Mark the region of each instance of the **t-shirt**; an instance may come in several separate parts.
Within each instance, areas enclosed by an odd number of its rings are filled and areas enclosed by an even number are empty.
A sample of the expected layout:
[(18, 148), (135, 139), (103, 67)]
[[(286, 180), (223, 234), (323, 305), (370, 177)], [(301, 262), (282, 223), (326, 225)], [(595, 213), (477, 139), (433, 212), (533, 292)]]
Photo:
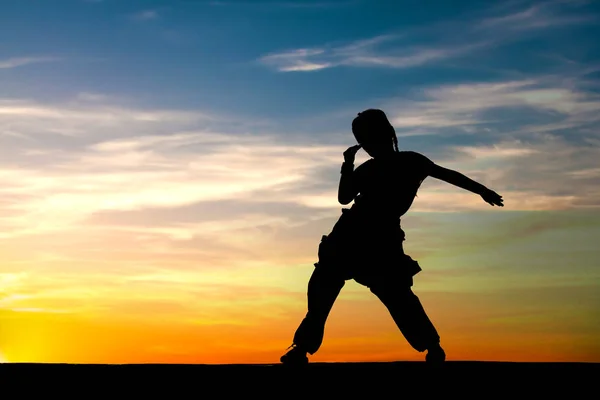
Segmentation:
[(397, 220), (408, 211), (422, 182), (428, 175), (434, 163), (424, 155), (411, 151), (402, 151), (395, 154), (390, 159), (370, 159), (355, 169), (352, 174), (354, 184), (358, 190), (358, 194), (352, 207), (353, 212), (376, 219), (393, 219)]

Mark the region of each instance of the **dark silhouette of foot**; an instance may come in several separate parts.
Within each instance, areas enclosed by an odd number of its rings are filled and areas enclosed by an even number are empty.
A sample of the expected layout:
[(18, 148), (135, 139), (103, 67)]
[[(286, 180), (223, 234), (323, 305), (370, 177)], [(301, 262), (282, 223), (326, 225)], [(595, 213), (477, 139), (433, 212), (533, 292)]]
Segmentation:
[(428, 364), (435, 365), (443, 364), (445, 362), (446, 356), (445, 352), (444, 351), (440, 345), (439, 344), (435, 346), (430, 348), (427, 353), (425, 359)]
[(308, 364), (307, 352), (303, 350), (296, 345), (292, 344), (289, 351), (280, 358), (281, 363), (286, 365), (299, 366)]

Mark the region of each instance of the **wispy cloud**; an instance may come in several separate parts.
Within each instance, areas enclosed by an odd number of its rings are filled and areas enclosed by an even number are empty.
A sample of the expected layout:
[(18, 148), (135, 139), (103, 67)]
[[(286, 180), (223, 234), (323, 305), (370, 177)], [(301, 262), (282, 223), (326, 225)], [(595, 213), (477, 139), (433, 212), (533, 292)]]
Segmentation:
[(82, 92), (77, 95), (78, 99), (86, 101), (93, 101), (91, 102), (100, 101), (105, 101), (107, 100), (107, 96), (103, 94), (97, 93), (86, 92)]
[(159, 17), (159, 13), (155, 10), (144, 10), (137, 13), (132, 16), (133, 19), (139, 21), (145, 21), (157, 19)]
[(273, 4), (284, 7), (297, 8), (316, 8), (320, 9), (325, 8), (330, 8), (345, 7), (355, 5), (361, 2), (359, 0), (339, 0), (335, 1), (303, 1), (305, 2), (297, 1), (277, 1)]
[(250, 2), (244, 1), (237, 1), (227, 0), (221, 1), (215, 0), (217, 1), (209, 1), (208, 4), (214, 6), (237, 6), (260, 7), (262, 6), (271, 8), (273, 7), (307, 9), (319, 9), (330, 8), (345, 7), (358, 4), (361, 0), (348, 0), (326, 1), (283, 1), (279, 0), (267, 1), (259, 1), (259, 0)]
[[(525, 8), (520, 4), (521, 9), (509, 12), (502, 8), (493, 15), (473, 17), (464, 21), (454, 21), (406, 30), (400, 33), (392, 33), (345, 44), (325, 44), (321, 46), (286, 50), (267, 54), (259, 58), (259, 62), (280, 72), (301, 72), (314, 71), (343, 66), (362, 67), (382, 67), (400, 69), (411, 68), (460, 57), (491, 48), (492, 46), (520, 39), (519, 35), (526, 31), (540, 30), (544, 28), (555, 28), (596, 21), (597, 17), (583, 12), (578, 8), (570, 14), (564, 14), (565, 2), (553, 1), (546, 3), (536, 4)], [(436, 36), (438, 41), (422, 40), (423, 33)]]
[(325, 49), (297, 49), (291, 51), (267, 55), (261, 58), (261, 61), (265, 64), (284, 72), (295, 71), (310, 71), (322, 69), (330, 67), (335, 64), (331, 62), (326, 61), (318, 62), (309, 60), (315, 57), (323, 56), (325, 53)]
[(392, 123), (399, 131), (399, 136), (416, 134), (415, 129), (424, 133), (441, 132), (434, 129), (455, 127), (465, 133), (476, 132), (480, 129), (488, 129), (489, 134), (504, 121), (493, 115), (490, 111), (506, 108), (520, 108), (529, 110), (532, 114), (537, 110), (548, 113), (548, 119), (554, 117), (553, 123), (543, 124), (524, 124), (509, 131), (515, 132), (519, 129), (531, 132), (551, 131), (578, 127), (597, 122), (599, 118), (597, 113), (600, 108), (600, 99), (594, 92), (588, 92), (563, 84), (555, 77), (550, 76), (522, 80), (480, 83), (449, 84), (423, 88), (416, 91), (414, 96), (408, 95), (405, 99), (392, 100), (385, 105), (390, 110)]
[[(333, 147), (298, 146), (293, 149), (278, 143), (269, 135), (246, 135), (242, 133), (212, 131), (210, 127), (215, 121), (201, 113), (176, 111), (138, 110), (102, 106), (94, 102), (88, 106), (46, 106), (24, 102), (2, 102), (0, 106), (0, 139), (2, 143), (3, 167), (0, 174), (3, 199), (28, 197), (29, 201), (19, 204), (15, 203), (0, 211), (0, 219), (18, 231), (31, 233), (65, 228), (101, 210), (133, 210), (149, 207), (179, 207), (204, 201), (248, 198), (257, 190), (275, 190), (278, 186), (307, 179), (311, 172), (327, 164), (341, 149)], [(45, 210), (45, 222), (40, 220), (33, 225), (27, 222), (37, 210)], [(16, 207), (24, 214), (14, 213)]]
[[(570, 25), (575, 25), (588, 22), (597, 21), (599, 17), (592, 15), (583, 13), (577, 8), (583, 2), (573, 1), (574, 2), (560, 1), (550, 1), (537, 3), (523, 9), (497, 16), (485, 18), (474, 26), (476, 30), (487, 29), (495, 29), (520, 31), (536, 29), (540, 29)], [(576, 7), (576, 12), (570, 13), (572, 7)]]
[[(262, 63), (281, 72), (304, 71), (313, 71), (328, 68), (343, 66), (363, 67), (410, 68), (454, 57), (485, 46), (483, 42), (452, 46), (437, 46), (397, 44), (404, 39), (404, 35), (394, 35), (390, 34), (357, 41), (343, 45), (314, 48), (297, 49), (265, 55), (258, 60)], [(378, 49), (379, 45), (392, 43), (397, 45), (384, 50)]]
[(12, 57), (4, 60), (0, 60), (0, 69), (8, 69), (20, 67), (33, 64), (52, 62), (60, 59), (56, 57)]

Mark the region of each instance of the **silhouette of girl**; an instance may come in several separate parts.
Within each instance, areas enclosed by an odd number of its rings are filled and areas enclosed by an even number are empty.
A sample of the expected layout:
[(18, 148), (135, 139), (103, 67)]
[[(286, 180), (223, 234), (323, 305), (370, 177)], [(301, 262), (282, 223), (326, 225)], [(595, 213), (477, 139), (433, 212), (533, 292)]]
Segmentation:
[[(458, 172), (439, 166), (423, 155), (412, 151), (399, 151), (395, 131), (382, 110), (369, 109), (359, 113), (352, 123), (352, 130), (358, 144), (350, 147), (344, 153), (338, 195), (339, 204), (346, 205), (354, 200), (354, 204), (349, 208), (342, 209), (342, 214), (330, 233), (322, 237), (318, 252), (318, 261), (308, 284), (308, 312), (296, 331), (289, 351), (280, 358), (283, 364), (304, 364), (308, 362), (307, 354), (313, 354), (321, 347), (326, 320), (334, 303), (346, 280), (352, 279), (370, 289), (385, 305), (401, 332), (412, 347), (419, 352), (427, 351), (426, 361), (433, 363), (445, 361), (446, 354), (440, 345), (440, 338), (416, 295), (412, 292), (413, 276), (421, 270), (417, 262), (404, 253), (403, 246), (405, 235), (400, 225), (400, 219), (409, 209), (423, 180), (429, 176), (439, 179), (479, 195), (490, 205), (503, 206), (502, 196)], [(361, 147), (372, 157), (354, 170), (355, 155)]]

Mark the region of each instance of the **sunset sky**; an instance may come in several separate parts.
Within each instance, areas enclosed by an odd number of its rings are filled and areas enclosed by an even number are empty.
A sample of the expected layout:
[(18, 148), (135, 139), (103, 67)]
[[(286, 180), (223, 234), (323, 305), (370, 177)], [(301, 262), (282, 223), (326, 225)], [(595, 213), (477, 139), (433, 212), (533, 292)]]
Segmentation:
[[(243, 1), (163, 0), (2, 0), (0, 6), (0, 362), (126, 363), (276, 363), (292, 341), (293, 333), (306, 312), (306, 289), (322, 234), (327, 234), (340, 214), (337, 189), (343, 150), (354, 144), (350, 121), (365, 108), (383, 108), (396, 129), (401, 150), (418, 151), (444, 167), (456, 169), (504, 196), (505, 208), (491, 207), (476, 195), (431, 178), (424, 182), (412, 209), (402, 219), (406, 251), (423, 266), (413, 288), (439, 331), (448, 360), (519, 361), (600, 361), (600, 24), (600, 2), (582, 0), (516, 1), (251, 0)], [(381, 361), (425, 359), (401, 335), (384, 306), (364, 287), (348, 281), (331, 313), (322, 348), (310, 361)], [(358, 152), (357, 165), (368, 159), (365, 152)]]

